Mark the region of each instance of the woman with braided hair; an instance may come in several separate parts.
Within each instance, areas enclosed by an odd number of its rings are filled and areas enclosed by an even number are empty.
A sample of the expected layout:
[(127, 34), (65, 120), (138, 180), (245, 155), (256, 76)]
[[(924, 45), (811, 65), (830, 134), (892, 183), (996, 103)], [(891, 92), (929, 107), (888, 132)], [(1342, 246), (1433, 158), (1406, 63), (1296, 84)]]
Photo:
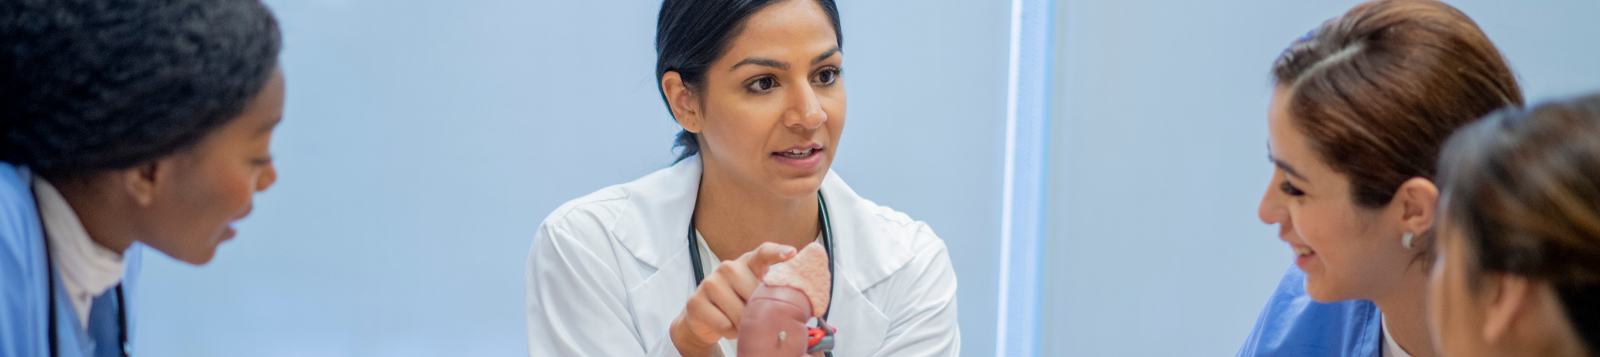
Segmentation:
[(284, 81), (277, 62), (281, 38), (273, 14), (258, 0), (9, 0), (0, 2), (0, 287), (0, 357), (123, 356), (130, 354), (126, 293), (133, 288), (124, 267), (137, 268), (137, 242), (178, 260), (198, 265), (210, 262), (219, 244), (235, 236), (231, 223), (249, 214), (253, 194), (270, 186), (276, 178), (268, 146), (283, 109)]

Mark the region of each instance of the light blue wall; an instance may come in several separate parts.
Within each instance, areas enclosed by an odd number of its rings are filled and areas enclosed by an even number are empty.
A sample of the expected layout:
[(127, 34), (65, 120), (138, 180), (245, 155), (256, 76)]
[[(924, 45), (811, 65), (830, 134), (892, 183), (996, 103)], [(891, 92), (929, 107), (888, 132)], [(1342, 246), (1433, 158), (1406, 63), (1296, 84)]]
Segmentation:
[[(1291, 263), (1291, 252), (1275, 237), (1275, 230), (1256, 219), (1256, 204), (1272, 172), (1265, 152), (1265, 113), (1270, 90), (1268, 67), (1285, 45), (1328, 18), (1342, 13), (1359, 1), (1279, 1), (1265, 0), (1183, 1), (1126, 0), (1110, 1), (1062, 0), (1057, 2), (1053, 133), (1041, 335), (1041, 356), (1229, 356), (1240, 346), (1273, 285)], [(1450, 1), (1475, 19), (1507, 56), (1531, 101), (1600, 89), (1600, 21), (1600, 1)]]
[[(195, 268), (149, 252), (139, 293), (135, 345), (143, 356), (513, 356), (526, 354), (523, 279), (529, 245), (538, 222), (560, 203), (612, 184), (625, 182), (671, 164), (669, 144), (676, 131), (655, 90), (653, 41), (658, 0), (551, 1), (268, 0), (284, 26), (285, 48), (282, 59), (289, 81), (287, 116), (274, 141), (280, 183), (257, 199), (255, 214), (240, 224), (239, 238), (224, 245), (211, 265)], [(960, 282), (959, 300), (965, 350), (977, 356), (993, 352), (1001, 143), (1003, 138), (1008, 4), (1001, 2), (940, 1), (848, 1), (841, 3), (850, 107), (841, 153), (834, 168), (862, 195), (926, 221), (945, 239)]]

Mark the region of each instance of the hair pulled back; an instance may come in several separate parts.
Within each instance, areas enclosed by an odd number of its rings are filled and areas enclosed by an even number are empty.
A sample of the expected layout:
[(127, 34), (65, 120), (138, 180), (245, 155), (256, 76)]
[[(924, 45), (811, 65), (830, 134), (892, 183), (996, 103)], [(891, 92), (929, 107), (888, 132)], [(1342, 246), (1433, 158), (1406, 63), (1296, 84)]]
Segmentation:
[(1311, 148), (1334, 169), (1350, 178), (1353, 203), (1372, 208), (1388, 204), (1401, 184), (1412, 177), (1434, 179), (1436, 158), (1444, 141), (1455, 129), (1502, 107), (1523, 105), (1523, 98), (1514, 76), (1496, 47), (1469, 17), (1446, 4), (1430, 0), (1380, 0), (1360, 4), (1339, 17), (1330, 19), (1282, 52), (1271, 70), (1278, 87), (1286, 89), (1292, 122), (1308, 137)]
[[(667, 72), (678, 72), (686, 88), (697, 93), (703, 90), (706, 71), (728, 50), (729, 44), (742, 30), (745, 22), (752, 15), (770, 5), (790, 0), (665, 0), (659, 13), (656, 40), (657, 63), (656, 72), (658, 88), (666, 105), (671, 105), (659, 84)], [(683, 147), (677, 161), (691, 157), (701, 152), (695, 133), (684, 130), (676, 136), (675, 147)], [(834, 0), (801, 0), (816, 2), (828, 17), (836, 35), (838, 44), (842, 46), (842, 34), (838, 12)]]
[(1600, 346), (1600, 139), (1600, 95), (1545, 104), (1530, 110), (1510, 108), (1491, 114), (1483, 121), (1464, 128), (1449, 140), (1439, 167), (1444, 190), (1445, 222), (1461, 231), (1461, 241), (1467, 249), (1468, 279), (1475, 288), (1485, 272), (1521, 275), (1548, 283), (1558, 292), (1568, 316), (1590, 352)]

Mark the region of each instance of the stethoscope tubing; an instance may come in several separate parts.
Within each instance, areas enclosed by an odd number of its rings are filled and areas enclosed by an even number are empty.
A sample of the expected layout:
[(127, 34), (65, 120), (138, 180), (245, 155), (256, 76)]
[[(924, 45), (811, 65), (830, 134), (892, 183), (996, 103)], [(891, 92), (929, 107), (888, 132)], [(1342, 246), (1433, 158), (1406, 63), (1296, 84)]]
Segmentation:
[[(817, 195), (819, 211), (819, 218), (822, 228), (822, 242), (828, 257), (828, 267), (830, 274), (829, 308), (824, 314), (823, 319), (826, 320), (831, 312), (832, 296), (833, 292), (831, 287), (836, 285), (836, 278), (833, 277), (835, 268), (833, 243), (831, 229), (831, 224), (826, 203), (822, 193), (818, 190)], [(692, 213), (688, 231), (688, 243), (691, 262), (695, 278), (694, 285), (698, 287), (705, 278), (694, 221), (694, 217)]]

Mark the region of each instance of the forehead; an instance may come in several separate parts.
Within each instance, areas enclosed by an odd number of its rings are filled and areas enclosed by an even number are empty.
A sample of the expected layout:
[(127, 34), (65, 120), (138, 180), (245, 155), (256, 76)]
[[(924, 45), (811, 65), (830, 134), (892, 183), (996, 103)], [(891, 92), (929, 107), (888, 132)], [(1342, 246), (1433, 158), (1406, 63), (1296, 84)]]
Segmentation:
[(1312, 166), (1324, 166), (1311, 150), (1308, 139), (1293, 122), (1293, 118), (1290, 108), (1291, 90), (1280, 87), (1273, 92), (1268, 112), (1269, 144), (1271, 155), (1276, 159), (1287, 162), (1303, 173), (1312, 169)]
[(836, 34), (829, 17), (815, 1), (807, 0), (789, 0), (770, 5), (750, 16), (745, 22), (738, 35), (730, 41), (729, 51), (720, 61), (739, 61), (748, 56), (777, 57), (791, 56), (802, 57), (811, 57), (838, 46)]

